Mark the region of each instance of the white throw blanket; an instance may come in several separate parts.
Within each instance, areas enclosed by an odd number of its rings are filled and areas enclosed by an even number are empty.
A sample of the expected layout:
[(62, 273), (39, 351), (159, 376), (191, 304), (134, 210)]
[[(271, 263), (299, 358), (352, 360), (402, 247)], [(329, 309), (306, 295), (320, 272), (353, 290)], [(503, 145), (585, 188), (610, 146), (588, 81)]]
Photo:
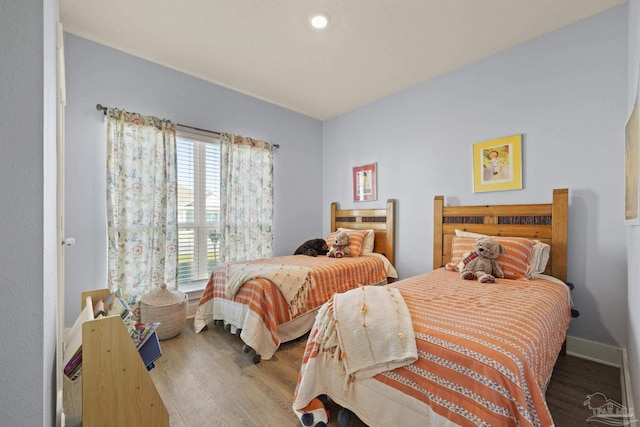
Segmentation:
[(315, 282), (312, 275), (312, 269), (306, 267), (278, 264), (254, 263), (240, 263), (236, 264), (228, 264), (226, 274), (226, 294), (228, 298), (233, 298), (239, 289), (246, 281), (260, 277), (272, 281), (280, 290), (289, 305), (289, 311), (292, 317), (305, 307), (305, 305), (309, 290), (315, 286)]
[(323, 305), (317, 315), (318, 335), (317, 340), (332, 358), (341, 362), (345, 375), (345, 387), (351, 379), (363, 379), (372, 377), (379, 373), (410, 364), (417, 360), (417, 350), (411, 317), (407, 306), (398, 289), (386, 286), (366, 286), (339, 294), (335, 294), (332, 300)]

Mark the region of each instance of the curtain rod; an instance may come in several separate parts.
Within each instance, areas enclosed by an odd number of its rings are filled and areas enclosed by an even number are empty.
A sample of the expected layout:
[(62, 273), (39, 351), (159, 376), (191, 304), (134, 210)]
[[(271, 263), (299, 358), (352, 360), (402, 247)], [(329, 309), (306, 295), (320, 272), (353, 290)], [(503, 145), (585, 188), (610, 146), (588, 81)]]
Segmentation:
[[(199, 131), (211, 133), (219, 136), (221, 134), (218, 132), (212, 131), (205, 129), (195, 127), (178, 123), (176, 125), (178, 126), (187, 128)], [(97, 111), (101, 111), (106, 115), (108, 107), (102, 106), (99, 102), (96, 106)], [(277, 149), (280, 148), (279, 144), (269, 144), (273, 147)]]

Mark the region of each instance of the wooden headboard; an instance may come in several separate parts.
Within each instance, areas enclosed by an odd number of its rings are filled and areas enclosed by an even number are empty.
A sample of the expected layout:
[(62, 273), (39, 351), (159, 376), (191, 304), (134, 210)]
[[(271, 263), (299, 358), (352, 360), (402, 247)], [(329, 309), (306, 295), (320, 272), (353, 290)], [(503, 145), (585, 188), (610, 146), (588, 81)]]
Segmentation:
[(375, 229), (375, 239), (374, 252), (383, 254), (395, 266), (395, 199), (389, 199), (384, 208), (352, 209), (339, 209), (337, 202), (331, 203), (331, 209), (330, 232), (336, 231), (339, 227), (355, 229)]
[(451, 248), (452, 240), (455, 235), (455, 229), (495, 236), (504, 236), (525, 237), (538, 240), (551, 246), (549, 261), (545, 273), (566, 282), (567, 276), (567, 253), (568, 189), (554, 189), (552, 203), (544, 204), (485, 205), (473, 206), (444, 206), (444, 196), (440, 195), (434, 198), (434, 235), (433, 268), (439, 268), (451, 260)]

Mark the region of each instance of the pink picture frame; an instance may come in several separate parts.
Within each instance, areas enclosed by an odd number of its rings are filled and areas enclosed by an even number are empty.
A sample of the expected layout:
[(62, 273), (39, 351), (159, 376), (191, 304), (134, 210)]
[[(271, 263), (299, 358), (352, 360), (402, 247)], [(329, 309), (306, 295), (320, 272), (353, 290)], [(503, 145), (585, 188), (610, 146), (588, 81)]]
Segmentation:
[(377, 200), (377, 163), (372, 163), (370, 164), (353, 167), (353, 201), (368, 201)]

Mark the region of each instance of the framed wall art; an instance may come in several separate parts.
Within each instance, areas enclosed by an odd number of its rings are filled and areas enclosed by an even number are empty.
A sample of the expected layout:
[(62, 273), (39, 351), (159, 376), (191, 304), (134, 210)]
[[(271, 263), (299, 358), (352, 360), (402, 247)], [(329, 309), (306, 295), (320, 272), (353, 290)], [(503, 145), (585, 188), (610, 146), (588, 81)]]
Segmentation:
[(474, 192), (501, 191), (501, 190), (522, 189), (522, 134), (510, 136), (473, 144), (473, 172)]
[(353, 167), (353, 201), (364, 201), (377, 200), (377, 164), (375, 163)]
[(640, 224), (640, 208), (639, 161), (640, 129), (640, 124), (638, 100), (638, 94), (636, 94), (636, 99), (634, 103), (633, 109), (625, 128), (625, 224), (630, 225), (636, 225)]

